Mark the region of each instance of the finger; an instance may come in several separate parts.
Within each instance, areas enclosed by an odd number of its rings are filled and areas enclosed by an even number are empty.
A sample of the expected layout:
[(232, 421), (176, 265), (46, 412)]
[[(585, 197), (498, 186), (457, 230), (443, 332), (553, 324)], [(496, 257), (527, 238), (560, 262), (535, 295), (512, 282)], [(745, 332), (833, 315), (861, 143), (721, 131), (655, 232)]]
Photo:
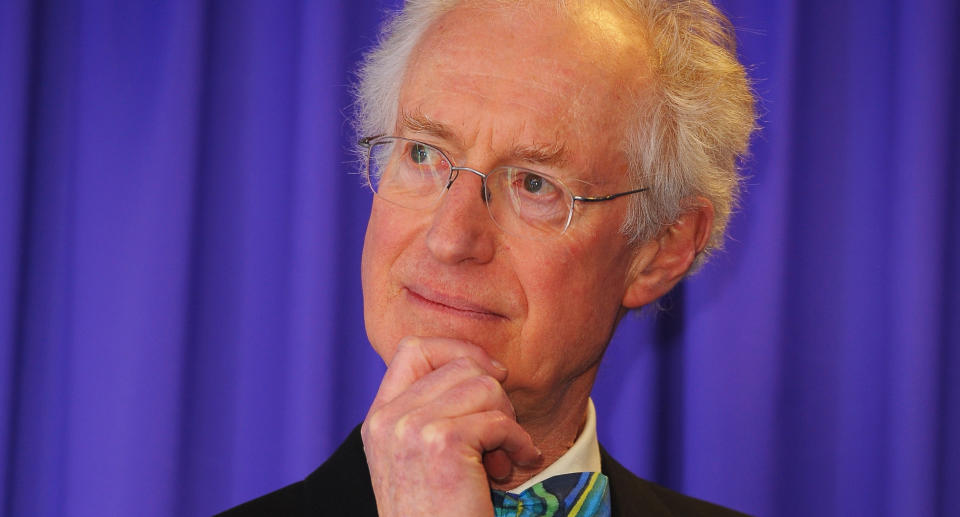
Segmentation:
[(523, 466), (532, 466), (542, 461), (542, 453), (534, 444), (530, 436), (517, 422), (498, 411), (485, 411), (487, 412), (469, 414), (455, 419), (457, 426), (470, 431), (465, 436), (473, 437), (471, 445), (477, 451), (488, 451), (502, 450), (514, 465)]
[(458, 358), (429, 373), (420, 379), (388, 403), (389, 413), (405, 414), (409, 413), (425, 415), (423, 422), (441, 418), (451, 418), (470, 413), (488, 410), (501, 410), (511, 418), (516, 419), (515, 411), (500, 382), (489, 375), (469, 358)]
[(391, 360), (386, 373), (371, 407), (371, 411), (392, 400), (419, 379), (449, 362), (462, 357), (472, 359), (484, 372), (500, 381), (506, 378), (506, 369), (499, 363), (490, 358), (482, 348), (464, 341), (448, 338), (426, 337), (411, 337), (403, 338), (398, 344), (397, 350)]
[(429, 393), (421, 397), (409, 390), (399, 396), (381, 411), (389, 420), (391, 415), (395, 416), (398, 425), (402, 427), (411, 426), (418, 428), (438, 420), (453, 419), (471, 414), (492, 411), (500, 412), (512, 420), (516, 420), (514, 408), (499, 382), (486, 374), (465, 379), (442, 392)]
[(488, 476), (495, 480), (501, 480), (505, 479), (511, 474), (513, 465), (511, 460), (503, 450), (498, 449), (484, 454), (483, 459), (483, 464)]

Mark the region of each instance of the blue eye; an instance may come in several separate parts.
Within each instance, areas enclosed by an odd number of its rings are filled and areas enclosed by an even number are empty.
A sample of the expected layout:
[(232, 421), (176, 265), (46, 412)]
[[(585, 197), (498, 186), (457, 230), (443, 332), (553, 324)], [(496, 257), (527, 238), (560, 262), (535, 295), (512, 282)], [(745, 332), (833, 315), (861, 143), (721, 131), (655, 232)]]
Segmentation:
[(411, 146), (411, 158), (414, 163), (421, 164), (425, 162), (429, 161), (430, 155), (430, 150), (423, 145), (417, 144)]
[(526, 191), (533, 193), (537, 193), (542, 189), (544, 181), (542, 177), (532, 174), (527, 174), (523, 180), (523, 186)]

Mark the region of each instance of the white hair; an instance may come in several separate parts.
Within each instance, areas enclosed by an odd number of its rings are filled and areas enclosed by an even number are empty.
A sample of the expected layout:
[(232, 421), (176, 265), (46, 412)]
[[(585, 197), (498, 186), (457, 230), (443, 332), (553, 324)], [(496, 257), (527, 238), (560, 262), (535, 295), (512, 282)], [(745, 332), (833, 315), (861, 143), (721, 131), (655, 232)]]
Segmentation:
[[(630, 17), (647, 47), (647, 52), (637, 56), (637, 74), (653, 73), (649, 85), (636, 93), (630, 125), (622, 140), (633, 185), (651, 188), (646, 194), (631, 197), (629, 214), (620, 229), (636, 243), (655, 238), (662, 229), (671, 224), (700, 197), (707, 199), (714, 209), (714, 222), (706, 252), (721, 247), (726, 226), (737, 200), (742, 180), (737, 168), (747, 149), (750, 135), (755, 126), (754, 99), (744, 67), (737, 61), (735, 36), (729, 20), (708, 0), (607, 0)], [(356, 131), (363, 136), (391, 133), (395, 126), (401, 86), (409, 57), (430, 24), (464, 0), (407, 0), (402, 10), (387, 20), (378, 45), (367, 54), (359, 69), (356, 90)], [(555, 0), (561, 11), (570, 2)]]

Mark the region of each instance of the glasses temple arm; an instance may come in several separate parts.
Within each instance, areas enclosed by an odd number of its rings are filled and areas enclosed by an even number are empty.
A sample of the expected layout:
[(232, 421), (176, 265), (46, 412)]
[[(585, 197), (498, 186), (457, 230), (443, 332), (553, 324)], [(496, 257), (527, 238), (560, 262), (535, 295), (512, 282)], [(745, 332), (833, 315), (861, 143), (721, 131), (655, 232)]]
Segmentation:
[(363, 147), (369, 148), (371, 145), (373, 140), (380, 138), (385, 135), (377, 135), (373, 136), (369, 136), (358, 139), (357, 144)]
[(622, 196), (648, 191), (649, 187), (637, 189), (598, 197), (572, 196), (575, 201), (588, 202), (601, 202), (611, 200)]

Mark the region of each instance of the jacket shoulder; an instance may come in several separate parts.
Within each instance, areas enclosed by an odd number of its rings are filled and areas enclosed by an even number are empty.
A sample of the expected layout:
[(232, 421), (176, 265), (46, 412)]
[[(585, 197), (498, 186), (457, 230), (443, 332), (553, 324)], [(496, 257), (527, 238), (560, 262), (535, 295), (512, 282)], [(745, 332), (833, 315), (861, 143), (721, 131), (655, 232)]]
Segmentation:
[(612, 516), (618, 517), (649, 516), (654, 517), (745, 517), (746, 514), (692, 497), (677, 492), (638, 477), (614, 459), (601, 447), (602, 472), (609, 478), (611, 490)]
[(300, 481), (242, 504), (218, 514), (214, 517), (238, 517), (273, 516), (287, 517), (302, 515), (303, 491), (304, 482)]
[(221, 513), (216, 517), (243, 517), (270, 516), (289, 517), (311, 515), (339, 515), (357, 517), (377, 517), (375, 499), (360, 435), (360, 427), (357, 426), (338, 449), (317, 469), (304, 480), (270, 493)]

